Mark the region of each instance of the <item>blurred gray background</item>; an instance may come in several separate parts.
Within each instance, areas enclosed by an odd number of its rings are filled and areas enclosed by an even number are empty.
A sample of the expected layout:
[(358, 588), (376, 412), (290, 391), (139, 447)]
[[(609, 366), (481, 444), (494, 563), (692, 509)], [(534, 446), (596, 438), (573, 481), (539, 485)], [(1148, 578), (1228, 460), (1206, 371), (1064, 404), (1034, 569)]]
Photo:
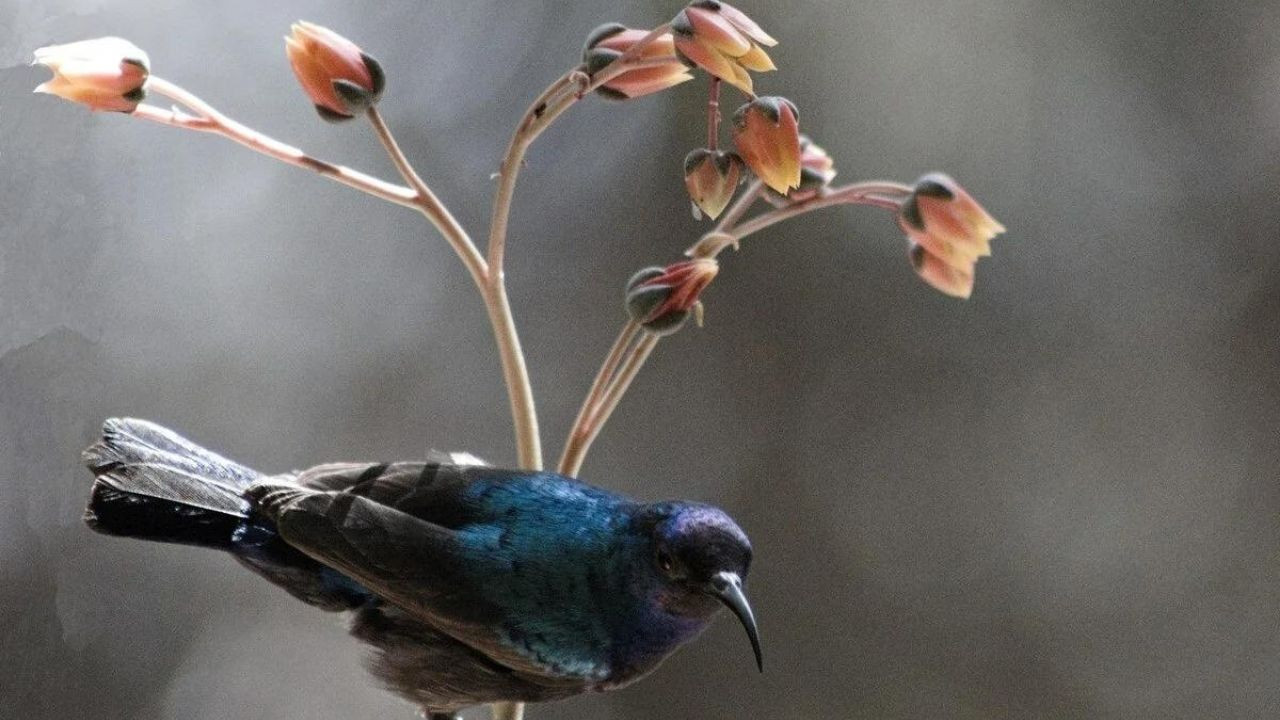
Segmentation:
[[(1280, 709), (1280, 339), (1280, 3), (1005, 0), (742, 3), (781, 43), (759, 91), (789, 95), (802, 109), (801, 125), (834, 154), (843, 180), (949, 171), (1008, 226), (967, 304), (942, 297), (913, 277), (896, 226), (880, 210), (837, 208), (771, 229), (728, 256), (707, 300), (707, 325), (664, 342), (585, 464), (587, 480), (644, 497), (690, 496), (724, 505), (752, 535), (758, 556), (750, 584), (766, 645), (766, 674), (755, 674), (740, 627), (727, 618), (639, 685), (530, 711), (534, 720), (693, 718), (1258, 718)], [(17, 719), (410, 718), (415, 711), (368, 680), (340, 619), (308, 609), (216, 553), (95, 536), (79, 522), (90, 481), (77, 457), (107, 415), (150, 417), (264, 471), (334, 460), (414, 458), (432, 448), (467, 449), (501, 464), (514, 461), (504, 393), (483, 310), (455, 258), (419, 217), (216, 139), (84, 110), (30, 91), (48, 72), (25, 66), (34, 47), (111, 33), (149, 49), (155, 72), (185, 85), (245, 122), (324, 157), (393, 176), (367, 126), (321, 124), (291, 78), (280, 38), (297, 17), (333, 26), (380, 58), (391, 78), (382, 109), (424, 174), (470, 228), (483, 235), (499, 153), (527, 101), (575, 60), (583, 36), (598, 23), (656, 24), (680, 9), (675, 2), (327, 1), (156, 3), (149, 0), (2, 0), (0, 25), (0, 565), (0, 717)], [(626, 105), (584, 102), (535, 146), (518, 193), (509, 263), (510, 287), (540, 402), (547, 454), (552, 457), (621, 318), (620, 285), (639, 266), (671, 260), (707, 226), (691, 219), (678, 172), (683, 154), (704, 141), (702, 82)]]

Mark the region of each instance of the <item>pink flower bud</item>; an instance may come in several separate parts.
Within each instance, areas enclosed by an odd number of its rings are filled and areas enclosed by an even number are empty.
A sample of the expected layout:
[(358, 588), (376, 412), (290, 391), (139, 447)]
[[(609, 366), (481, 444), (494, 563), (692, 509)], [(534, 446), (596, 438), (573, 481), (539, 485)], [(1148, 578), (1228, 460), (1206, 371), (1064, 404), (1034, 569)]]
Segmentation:
[(33, 65), (40, 64), (53, 71), (54, 78), (36, 87), (34, 92), (52, 94), (84, 105), (93, 110), (132, 113), (145, 96), (144, 86), (149, 75), (149, 60), (146, 53), (128, 41), (114, 36), (40, 48), (35, 51)]
[(675, 50), (691, 64), (699, 66), (714, 76), (737, 87), (749, 95), (754, 94), (752, 80), (748, 71), (766, 72), (776, 69), (772, 61), (760, 46), (773, 47), (778, 43), (746, 15), (728, 4), (714, 0), (701, 0), (690, 4), (673, 19), (671, 25), (675, 38)]
[(285, 38), (287, 55), (292, 68), (303, 90), (314, 104), (321, 117), (329, 121), (348, 120), (376, 104), (385, 86), (385, 77), (380, 65), (349, 40), (326, 28), (300, 20), (291, 27), (291, 35)]
[(798, 111), (790, 101), (780, 97), (759, 97), (738, 109), (733, 118), (733, 139), (740, 155), (747, 165), (768, 187), (781, 194), (799, 186), (801, 181), (801, 159), (800, 136), (798, 129)]
[(685, 183), (695, 208), (695, 216), (700, 211), (713, 219), (722, 213), (732, 198), (741, 179), (742, 161), (736, 154), (702, 148), (694, 150), (687, 155), (684, 162)]
[(903, 204), (899, 214), (899, 224), (908, 237), (913, 266), (925, 281), (946, 294), (967, 298), (972, 290), (974, 269), (978, 259), (991, 255), (990, 240), (1006, 230), (967, 193), (946, 174), (934, 173), (922, 177), (917, 181), (911, 194)]
[(650, 332), (660, 335), (672, 334), (681, 328), (692, 311), (700, 306), (699, 295), (718, 273), (718, 263), (709, 257), (676, 262), (666, 267), (652, 267), (644, 269), (635, 274), (628, 283), (626, 294), (626, 307), (631, 317)]
[[(649, 60), (670, 59), (669, 63), (630, 70), (615, 77), (596, 89), (598, 93), (611, 99), (624, 100), (638, 97), (663, 90), (692, 79), (688, 69), (675, 54), (672, 35), (667, 32), (649, 43), (639, 52), (638, 59)], [(583, 54), (587, 74), (593, 74), (606, 67), (628, 50), (638, 41), (648, 35), (647, 31), (631, 29), (616, 23), (610, 23), (597, 28), (589, 34)]]

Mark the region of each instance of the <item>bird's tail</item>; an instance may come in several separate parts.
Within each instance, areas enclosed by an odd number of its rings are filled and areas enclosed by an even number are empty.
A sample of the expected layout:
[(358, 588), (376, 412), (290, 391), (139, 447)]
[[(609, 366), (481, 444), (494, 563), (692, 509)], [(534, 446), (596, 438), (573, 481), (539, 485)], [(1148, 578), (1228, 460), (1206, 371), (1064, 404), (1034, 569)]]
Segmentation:
[(264, 520), (255, 519), (243, 492), (250, 484), (261, 477), (259, 473), (198, 446), (163, 427), (143, 420), (113, 418), (104, 422), (102, 439), (84, 451), (83, 460), (96, 478), (84, 519), (93, 529), (106, 534), (218, 548), (227, 550), (268, 540), (275, 532)]

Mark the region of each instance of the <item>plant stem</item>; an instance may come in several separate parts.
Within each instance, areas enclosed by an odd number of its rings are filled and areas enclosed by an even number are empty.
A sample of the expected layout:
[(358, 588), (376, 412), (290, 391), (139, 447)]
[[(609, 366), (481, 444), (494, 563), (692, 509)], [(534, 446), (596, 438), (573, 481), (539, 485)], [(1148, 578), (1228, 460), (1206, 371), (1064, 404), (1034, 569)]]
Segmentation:
[(131, 116), (165, 125), (214, 134), (227, 138), (257, 152), (291, 165), (312, 171), (337, 182), (390, 202), (407, 207), (414, 207), (414, 193), (412, 189), (386, 181), (353, 169), (314, 158), (299, 149), (276, 140), (226, 117), (198, 98), (183, 89), (153, 75), (148, 82), (149, 89), (182, 103), (200, 115), (193, 116), (176, 109), (166, 110), (156, 106), (140, 104)]
[(605, 360), (598, 372), (573, 424), (558, 464), (558, 472), (565, 475), (576, 476), (580, 469), (590, 442), (588, 438), (589, 430), (588, 426), (598, 409), (598, 405), (608, 384), (621, 361), (626, 350), (641, 329), (635, 320), (629, 320), (623, 327)]
[(515, 426), (518, 461), (520, 469), (541, 470), (543, 465), (537, 413), (523, 350), (516, 329), (505, 286), (502, 268), (490, 264), (490, 271), (483, 292), (486, 308), (497, 340), (501, 363), (508, 390), (510, 408)]
[[(513, 134), (499, 169), (499, 180), (492, 211), (487, 255), (489, 265), (500, 272), (503, 264), (510, 212), (517, 180), (526, 152), (534, 140), (562, 114), (588, 93), (629, 69), (645, 66), (645, 61), (637, 60), (644, 48), (667, 31), (670, 27), (665, 24), (653, 30), (630, 47), (619, 57), (593, 75), (587, 75), (579, 68), (573, 69), (560, 78), (538, 97), (525, 113)], [(564, 91), (576, 84), (577, 88), (570, 92)], [(670, 62), (660, 58), (657, 62)]]
[[(643, 333), (641, 338), (631, 345), (625, 353), (618, 352), (618, 357), (610, 356), (605, 365), (622, 365), (596, 394), (594, 406), (584, 423), (575, 427), (566, 445), (564, 456), (561, 461), (560, 472), (567, 475), (576, 475), (585, 459), (586, 454), (661, 338), (657, 334)], [(619, 343), (615, 343), (615, 352), (624, 346), (619, 344), (628, 333), (625, 327), (619, 338)]]
[(459, 256), (478, 288), (483, 291), (488, 271), (484, 258), (479, 253), (469, 235), (416, 172), (396, 141), (375, 105), (367, 110), (367, 116), (379, 139), (399, 173), (414, 192), (414, 205), (437, 229)]
[(709, 92), (708, 109), (708, 130), (707, 149), (714, 151), (718, 149), (719, 127), (721, 118), (719, 110), (720, 80), (717, 76), (711, 76)]
[(179, 103), (196, 114), (189, 114), (177, 108), (166, 110), (150, 105), (139, 105), (133, 116), (165, 125), (221, 135), (263, 154), (295, 166), (311, 170), (336, 181), (393, 203), (418, 210), (438, 229), (458, 255), (481, 293), (495, 337), (511, 407), (519, 461), (522, 467), (541, 469), (541, 454), (536, 413), (527, 370), (502, 279), (501, 269), (491, 269), (466, 232), (415, 171), (376, 108), (371, 108), (366, 115), (396, 168), (409, 186), (396, 185), (358, 171), (319, 160), (231, 119), (203, 100), (181, 87), (152, 75), (147, 88)]
[(541, 449), (536, 408), (526, 363), (506, 292), (501, 268), (486, 263), (468, 235), (417, 174), (401, 150), (375, 106), (369, 109), (368, 116), (378, 136), (398, 170), (416, 194), (416, 206), (444, 235), (467, 267), (482, 296), (498, 350), (514, 428), (519, 467), (536, 470), (542, 467)]
[[(842, 204), (855, 204), (870, 205), (895, 210), (901, 206), (901, 200), (911, 193), (911, 187), (902, 184), (883, 181), (867, 181), (831, 189), (811, 199), (761, 214), (741, 224), (734, 234), (740, 239), (782, 221), (811, 211)], [(723, 250), (723, 246), (718, 248), (715, 254)]]
[[(685, 253), (692, 257), (715, 257), (727, 247), (737, 245), (739, 241), (776, 223), (807, 212), (839, 204), (865, 204), (897, 210), (912, 188), (908, 186), (890, 182), (872, 181), (852, 184), (831, 190), (810, 200), (763, 213), (740, 225), (739, 221), (763, 192), (763, 185), (757, 178), (724, 214), (718, 224)], [(637, 342), (632, 342), (638, 330), (632, 320), (623, 329), (601, 368), (570, 433), (560, 464), (560, 473), (574, 476), (580, 468), (590, 447), (661, 338), (647, 333)]]

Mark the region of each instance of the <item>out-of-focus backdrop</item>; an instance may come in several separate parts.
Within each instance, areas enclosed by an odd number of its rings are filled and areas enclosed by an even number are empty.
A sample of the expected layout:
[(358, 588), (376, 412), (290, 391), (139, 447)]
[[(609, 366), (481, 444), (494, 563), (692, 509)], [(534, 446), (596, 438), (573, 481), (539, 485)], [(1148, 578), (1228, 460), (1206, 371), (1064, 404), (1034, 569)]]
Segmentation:
[[(646, 498), (688, 496), (724, 505), (751, 534), (758, 554), (750, 583), (766, 647), (766, 674), (756, 675), (740, 628), (728, 618), (633, 688), (529, 710), (533, 720), (692, 718), (1258, 718), (1280, 707), (1280, 201), (1280, 3), (1245, 0), (1202, 2), (998, 0), (739, 3), (777, 38), (778, 73), (758, 77), (758, 89), (795, 100), (803, 127), (836, 157), (841, 177), (911, 179), (934, 168), (949, 171), (1008, 226), (968, 303), (943, 298), (913, 277), (899, 230), (880, 210), (837, 208), (774, 228), (729, 255), (707, 298), (707, 324), (663, 343), (584, 467), (585, 479)], [(154, 3), (150, 0), (0, 1), (0, 544), (0, 717), (34, 719), (412, 718), (412, 709), (368, 680), (340, 619), (306, 608), (217, 553), (95, 536), (79, 520), (90, 482), (77, 457), (107, 415), (150, 417), (264, 471), (334, 460), (414, 458), (431, 448), (467, 449), (501, 464), (514, 461), (505, 397), (484, 314), (456, 259), (419, 217), (221, 141), (83, 109), (30, 91), (48, 72), (25, 66), (34, 47), (113, 33), (149, 50), (155, 73), (184, 84), (239, 119), (321, 156), (394, 176), (367, 126), (320, 123), (289, 73), (280, 37), (298, 17), (335, 27), (381, 59), (391, 78), (382, 109), (427, 178), (471, 229), (485, 229), (497, 161), (518, 115), (543, 86), (575, 62), (585, 33), (604, 21), (654, 25), (680, 9), (674, 2), (324, 1)], [(684, 153), (703, 142), (704, 83), (627, 104), (582, 103), (534, 147), (517, 196), (509, 260), (510, 287), (538, 395), (548, 455), (552, 456), (622, 318), (620, 286), (637, 267), (671, 260), (707, 226), (691, 219), (679, 172)]]

